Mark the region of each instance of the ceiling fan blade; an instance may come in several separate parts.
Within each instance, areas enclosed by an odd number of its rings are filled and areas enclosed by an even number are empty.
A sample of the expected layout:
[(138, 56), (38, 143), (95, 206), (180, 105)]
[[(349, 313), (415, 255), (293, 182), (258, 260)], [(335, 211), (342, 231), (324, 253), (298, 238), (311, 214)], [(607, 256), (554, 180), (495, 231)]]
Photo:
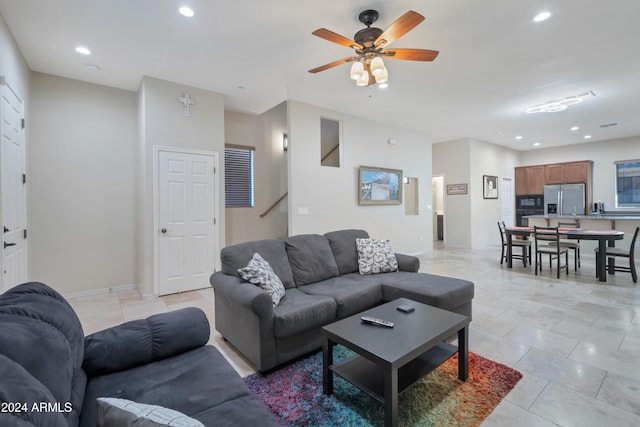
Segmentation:
[(382, 54), (392, 59), (406, 60), (419, 61), (433, 61), (438, 55), (440, 51), (420, 49), (404, 48), (397, 48), (393, 49), (385, 50)]
[(417, 12), (412, 11), (408, 11), (396, 21), (375, 40), (374, 45), (377, 48), (387, 46), (411, 30), (423, 21), (425, 18)]
[(316, 73), (332, 68), (350, 61), (356, 58), (356, 56), (352, 56), (350, 57), (341, 59), (321, 66), (313, 69), (309, 70), (310, 73)]
[(364, 47), (352, 40), (345, 37), (334, 32), (324, 28), (320, 28), (311, 33), (316, 36), (337, 44), (347, 47), (357, 49), (361, 49)]

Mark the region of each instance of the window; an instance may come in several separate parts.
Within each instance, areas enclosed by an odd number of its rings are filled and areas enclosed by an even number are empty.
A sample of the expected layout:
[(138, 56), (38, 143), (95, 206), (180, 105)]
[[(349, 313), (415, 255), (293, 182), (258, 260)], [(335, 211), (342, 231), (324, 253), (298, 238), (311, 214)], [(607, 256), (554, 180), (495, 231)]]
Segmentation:
[(225, 189), (226, 207), (254, 207), (254, 147), (228, 144), (225, 147)]
[(630, 161), (623, 161), (615, 162), (616, 170), (616, 207), (621, 208), (636, 208), (640, 207), (640, 160), (632, 160)]

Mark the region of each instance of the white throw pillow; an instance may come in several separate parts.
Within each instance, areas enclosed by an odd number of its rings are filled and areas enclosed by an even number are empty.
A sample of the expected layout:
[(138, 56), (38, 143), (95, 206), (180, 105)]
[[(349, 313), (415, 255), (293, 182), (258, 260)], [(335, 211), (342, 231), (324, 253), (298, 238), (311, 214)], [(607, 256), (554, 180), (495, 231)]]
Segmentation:
[(358, 254), (358, 261), (359, 271), (361, 275), (374, 274), (397, 271), (398, 269), (398, 262), (388, 240), (375, 239), (371, 238), (368, 239), (356, 238), (356, 243)]
[(285, 294), (285, 290), (284, 286), (279, 278), (275, 273), (269, 263), (261, 257), (258, 253), (254, 253), (253, 257), (246, 266), (238, 270), (238, 272), (243, 279), (248, 281), (253, 284), (257, 285), (266, 291), (271, 297), (274, 308), (279, 303), (281, 299)]

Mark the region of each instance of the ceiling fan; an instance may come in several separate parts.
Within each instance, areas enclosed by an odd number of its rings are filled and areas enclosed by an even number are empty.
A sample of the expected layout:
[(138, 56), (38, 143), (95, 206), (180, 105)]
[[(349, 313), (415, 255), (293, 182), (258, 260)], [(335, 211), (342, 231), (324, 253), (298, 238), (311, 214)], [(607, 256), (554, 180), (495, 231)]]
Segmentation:
[(357, 32), (352, 40), (324, 28), (317, 29), (311, 34), (329, 41), (355, 50), (355, 54), (349, 57), (338, 60), (310, 70), (309, 73), (317, 73), (345, 63), (352, 62), (350, 77), (355, 80), (358, 86), (369, 86), (375, 83), (384, 84), (388, 81), (388, 72), (382, 59), (383, 57), (393, 59), (419, 61), (433, 61), (439, 53), (438, 51), (421, 49), (404, 48), (386, 49), (387, 46), (420, 24), (425, 18), (417, 12), (409, 11), (396, 20), (386, 31), (370, 26), (380, 17), (376, 10), (365, 10), (359, 14), (359, 21), (368, 27)]

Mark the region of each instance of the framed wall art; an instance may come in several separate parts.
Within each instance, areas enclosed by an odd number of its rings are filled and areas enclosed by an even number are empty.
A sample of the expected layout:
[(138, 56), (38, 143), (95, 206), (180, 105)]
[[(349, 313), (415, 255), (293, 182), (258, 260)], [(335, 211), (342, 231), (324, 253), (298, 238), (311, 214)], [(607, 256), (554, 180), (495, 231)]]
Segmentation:
[(397, 205), (402, 203), (402, 190), (403, 174), (402, 170), (365, 166), (360, 166), (358, 170), (358, 203), (361, 205)]
[(447, 195), (461, 195), (468, 194), (468, 184), (464, 183), (465, 184), (448, 184), (447, 187)]
[(483, 175), (483, 199), (498, 199), (498, 190), (497, 185), (498, 181), (498, 177), (496, 176)]

